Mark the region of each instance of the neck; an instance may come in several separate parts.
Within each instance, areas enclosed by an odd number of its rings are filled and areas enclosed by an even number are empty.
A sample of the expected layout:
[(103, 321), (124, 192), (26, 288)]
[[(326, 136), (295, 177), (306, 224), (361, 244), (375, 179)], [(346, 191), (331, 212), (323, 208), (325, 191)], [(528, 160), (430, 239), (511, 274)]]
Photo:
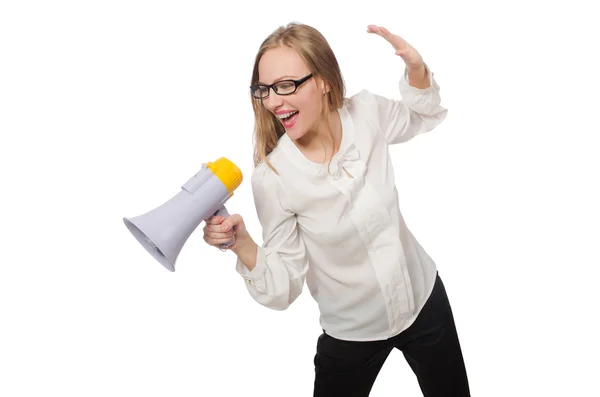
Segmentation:
[(310, 129), (307, 133), (296, 141), (297, 146), (306, 154), (312, 154), (311, 158), (318, 154), (327, 161), (335, 154), (339, 148), (342, 133), (341, 122), (338, 112), (335, 110), (329, 113), (328, 118), (331, 128), (331, 132), (333, 133), (333, 139), (327, 125), (327, 120), (322, 120), (320, 124), (314, 128)]

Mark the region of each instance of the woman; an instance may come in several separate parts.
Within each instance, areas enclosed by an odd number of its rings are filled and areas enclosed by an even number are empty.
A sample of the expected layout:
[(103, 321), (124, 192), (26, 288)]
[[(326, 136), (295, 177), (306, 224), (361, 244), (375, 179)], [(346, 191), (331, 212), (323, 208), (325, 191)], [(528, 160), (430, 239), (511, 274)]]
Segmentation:
[(318, 339), (315, 360), (314, 396), (368, 396), (379, 371), (393, 348), (401, 350), (415, 373), (424, 396), (469, 396), (469, 389), (466, 372), (449, 302), (434, 263), (407, 228), (400, 211), (393, 169), (388, 150), (389, 145), (408, 141), (418, 134), (430, 131), (445, 119), (447, 110), (440, 106), (439, 87), (419, 53), (403, 39), (382, 27), (370, 25), (367, 31), (386, 39), (406, 65), (399, 84), (402, 101), (387, 99), (364, 90), (349, 98), (344, 98), (345, 88), (336, 58), (324, 37), (312, 27), (293, 23), (275, 30), (262, 44), (256, 57), (250, 88), (256, 123), (255, 167), (251, 179), (257, 213), (263, 229), (263, 245), (257, 245), (249, 234), (240, 215), (210, 218), (204, 229), (204, 240), (217, 248), (235, 235), (236, 243), (229, 248), (238, 256), (236, 269), (245, 280), (249, 293), (258, 303), (276, 310), (284, 310), (300, 295), (305, 281), (319, 308), (323, 332)]

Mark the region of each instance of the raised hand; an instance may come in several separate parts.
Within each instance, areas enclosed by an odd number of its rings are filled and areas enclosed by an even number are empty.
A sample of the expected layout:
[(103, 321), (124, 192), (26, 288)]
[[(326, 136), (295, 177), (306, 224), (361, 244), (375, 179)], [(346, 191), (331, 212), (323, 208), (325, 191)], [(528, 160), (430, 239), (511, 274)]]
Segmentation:
[(385, 27), (373, 25), (368, 25), (367, 32), (381, 36), (391, 44), (395, 51), (395, 54), (401, 57), (405, 63), (409, 73), (414, 70), (420, 70), (424, 67), (424, 63), (423, 59), (416, 49), (409, 44), (409, 43), (399, 36), (391, 33)]

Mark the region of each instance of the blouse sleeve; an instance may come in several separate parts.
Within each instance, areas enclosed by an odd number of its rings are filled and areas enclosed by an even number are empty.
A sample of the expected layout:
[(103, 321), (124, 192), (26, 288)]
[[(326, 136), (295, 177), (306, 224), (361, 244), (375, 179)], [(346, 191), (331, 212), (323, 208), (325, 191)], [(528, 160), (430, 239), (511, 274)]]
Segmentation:
[(308, 267), (304, 244), (299, 233), (295, 214), (291, 209), (283, 188), (276, 175), (270, 172), (265, 171), (264, 167), (257, 167), (251, 178), (253, 194), (258, 218), (262, 228), (263, 243), (258, 248), (255, 267), (250, 272), (238, 257), (235, 270), (245, 279), (247, 288), (253, 299), (262, 305), (275, 310), (285, 310), (292, 304), (302, 291)]
[(373, 114), (389, 145), (408, 141), (419, 134), (431, 131), (445, 119), (448, 110), (441, 106), (440, 88), (434, 78), (430, 69), (425, 66), (430, 80), (430, 87), (423, 89), (415, 88), (409, 84), (406, 69), (401, 78), (399, 84), (399, 89), (402, 100), (389, 99), (364, 90), (360, 92), (359, 96)]

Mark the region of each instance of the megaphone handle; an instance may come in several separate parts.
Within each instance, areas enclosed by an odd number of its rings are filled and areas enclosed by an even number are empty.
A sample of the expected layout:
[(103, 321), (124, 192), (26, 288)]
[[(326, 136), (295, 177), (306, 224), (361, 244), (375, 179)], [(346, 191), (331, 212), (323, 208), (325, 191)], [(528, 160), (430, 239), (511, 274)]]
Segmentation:
[[(230, 215), (227, 210), (224, 204), (214, 213), (214, 216), (218, 216), (229, 217)], [(222, 248), (228, 247), (234, 244), (235, 242), (235, 234), (230, 242), (222, 244), (221, 245)]]

